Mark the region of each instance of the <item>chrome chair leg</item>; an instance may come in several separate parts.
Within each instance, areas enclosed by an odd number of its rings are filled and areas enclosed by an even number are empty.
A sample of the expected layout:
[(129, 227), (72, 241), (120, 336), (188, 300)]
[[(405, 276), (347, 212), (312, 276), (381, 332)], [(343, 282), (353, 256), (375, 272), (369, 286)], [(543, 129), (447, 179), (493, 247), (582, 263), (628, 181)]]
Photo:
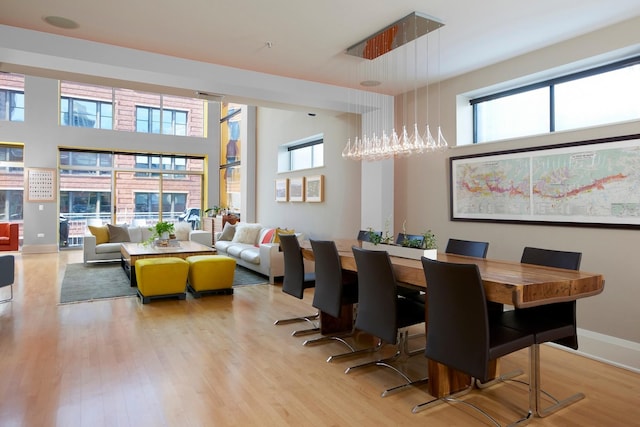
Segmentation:
[(393, 387), (382, 392), (381, 397), (386, 397), (409, 388), (423, 385), (429, 383), (429, 379), (430, 378), (426, 377), (421, 379), (408, 382), (408, 383), (403, 384)]
[(10, 297), (2, 300), (0, 300), (0, 303), (8, 302), (13, 300), (13, 284), (11, 284), (10, 286), (9, 284), (10, 290)]
[(273, 325), (280, 325), (293, 323), (306, 321), (310, 322), (319, 318), (320, 314), (318, 311), (317, 313), (313, 315), (297, 317), (285, 319), (276, 320)]
[(477, 380), (475, 385), (480, 389), (485, 389), (502, 382), (511, 381), (519, 382), (524, 384), (528, 384), (526, 382), (519, 380), (515, 380), (514, 378), (524, 374), (524, 371), (520, 369), (515, 370), (499, 376), (492, 380), (483, 383)]
[(298, 330), (294, 331), (291, 335), (295, 337), (308, 335), (313, 334), (320, 333), (320, 328), (318, 327), (315, 327), (311, 328), (302, 330)]
[(304, 340), (303, 344), (304, 346), (321, 344), (336, 341), (340, 342), (349, 348), (353, 353), (356, 349), (344, 339), (353, 337), (354, 333), (347, 333), (349, 334), (337, 335), (328, 335), (313, 339)]
[[(422, 378), (418, 380), (411, 380), (406, 374), (391, 363), (402, 358), (407, 358), (422, 353), (424, 349), (415, 350), (410, 352), (408, 350), (408, 341), (409, 337), (407, 331), (400, 331), (398, 334), (398, 343), (396, 353), (390, 357), (367, 362), (347, 368), (344, 372), (347, 374), (354, 370), (364, 368), (371, 366), (379, 366), (388, 368), (394, 371), (402, 377), (405, 381), (405, 383), (395, 387), (393, 387), (382, 392), (381, 396), (385, 397), (410, 387), (426, 383), (429, 378)], [(382, 340), (379, 340), (379, 346), (382, 347)]]
[(379, 351), (383, 345), (380, 340), (375, 346), (362, 349), (355, 350), (335, 355), (330, 356), (327, 360), (328, 363), (342, 359), (352, 357), (358, 356)]
[[(586, 396), (582, 393), (577, 393), (563, 400), (559, 400), (541, 389), (540, 382), (540, 353), (539, 344), (535, 344), (530, 347), (530, 369), (531, 375), (529, 387), (529, 401), (530, 409), (537, 417), (545, 417), (582, 399)], [(550, 397), (555, 403), (545, 408), (541, 408), (541, 394), (543, 393)]]
[[(472, 391), (477, 380), (472, 379), (471, 384), (466, 388), (456, 393), (416, 405), (412, 410), (414, 414), (446, 402), (459, 403), (466, 405), (477, 411), (491, 421), (496, 427), (501, 427), (501, 424), (493, 417), (478, 406), (474, 404), (461, 399), (460, 398)], [(525, 416), (509, 424), (507, 427), (522, 426), (528, 423), (534, 415), (530, 409)]]

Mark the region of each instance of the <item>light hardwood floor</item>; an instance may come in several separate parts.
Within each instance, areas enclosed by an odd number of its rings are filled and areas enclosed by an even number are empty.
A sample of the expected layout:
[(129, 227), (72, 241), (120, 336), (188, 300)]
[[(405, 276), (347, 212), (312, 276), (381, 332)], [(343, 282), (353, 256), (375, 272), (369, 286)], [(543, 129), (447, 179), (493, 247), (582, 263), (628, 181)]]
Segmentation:
[[(443, 405), (431, 411), (412, 414), (411, 407), (431, 398), (423, 389), (413, 389), (381, 399), (381, 390), (401, 383), (400, 377), (379, 367), (345, 374), (343, 369), (364, 359), (325, 363), (326, 358), (345, 349), (337, 343), (311, 347), (302, 346), (303, 338), (293, 338), (290, 333), (304, 324), (273, 326), (273, 320), (312, 312), (310, 291), (302, 301), (283, 294), (279, 286), (260, 285), (237, 288), (233, 296), (213, 296), (197, 299), (156, 301), (143, 306), (136, 297), (63, 305), (59, 304), (60, 285), (67, 263), (81, 262), (80, 251), (65, 251), (58, 254), (18, 255), (14, 302), (0, 304), (0, 426), (361, 426), (429, 425), (434, 426), (486, 426), (490, 423), (463, 405)], [(575, 391), (585, 391), (586, 399), (548, 418), (531, 420), (530, 426), (607, 426), (640, 425), (640, 375), (547, 346), (542, 346), (542, 381), (546, 389), (564, 397)], [(518, 417), (517, 409), (528, 406), (525, 386), (507, 383), (471, 395), (470, 400), (488, 410), (503, 424)], [(503, 359), (501, 369), (527, 368), (527, 352), (523, 351)], [(418, 355), (404, 366), (416, 377), (426, 374), (425, 359)]]

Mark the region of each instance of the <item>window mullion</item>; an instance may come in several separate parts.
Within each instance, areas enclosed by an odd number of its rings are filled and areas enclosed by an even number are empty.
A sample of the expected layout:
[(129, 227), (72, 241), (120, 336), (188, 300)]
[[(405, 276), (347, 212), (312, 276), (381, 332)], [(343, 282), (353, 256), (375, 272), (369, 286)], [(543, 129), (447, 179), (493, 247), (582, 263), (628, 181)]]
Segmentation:
[(555, 132), (555, 86), (556, 85), (552, 84), (549, 87), (549, 101), (550, 105), (549, 106), (550, 110), (549, 113), (550, 115), (549, 120), (550, 128), (550, 132)]

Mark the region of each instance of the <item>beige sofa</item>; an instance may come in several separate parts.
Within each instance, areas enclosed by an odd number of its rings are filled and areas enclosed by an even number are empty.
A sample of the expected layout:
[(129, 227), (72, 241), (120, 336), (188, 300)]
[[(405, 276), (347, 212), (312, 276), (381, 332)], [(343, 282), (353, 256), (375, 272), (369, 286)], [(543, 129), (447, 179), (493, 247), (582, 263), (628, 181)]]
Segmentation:
[[(140, 243), (148, 240), (153, 236), (153, 232), (146, 227), (142, 226), (130, 226), (132, 227), (120, 226), (116, 227), (111, 225), (106, 225), (108, 231), (112, 231), (109, 236), (109, 241), (103, 242), (105, 237), (101, 235), (102, 230), (98, 230), (95, 235), (88, 231), (84, 236), (83, 257), (85, 263), (100, 261), (111, 261), (120, 260), (120, 251), (122, 242), (131, 242)], [(200, 230), (191, 230), (190, 223), (178, 223), (176, 226), (176, 238), (179, 240), (190, 240), (211, 247), (211, 232)], [(99, 238), (102, 243), (97, 243)], [(126, 229), (126, 234), (122, 231)]]
[[(227, 223), (222, 232), (216, 233), (214, 246), (219, 254), (228, 256), (236, 260), (237, 264), (268, 277), (269, 283), (273, 284), (275, 278), (284, 276), (284, 258), (279, 246), (278, 231), (282, 232), (282, 230), (253, 223), (240, 223), (234, 225)], [(306, 271), (313, 271), (313, 265), (305, 265)], [(302, 233), (295, 233), (301, 242), (304, 237)]]

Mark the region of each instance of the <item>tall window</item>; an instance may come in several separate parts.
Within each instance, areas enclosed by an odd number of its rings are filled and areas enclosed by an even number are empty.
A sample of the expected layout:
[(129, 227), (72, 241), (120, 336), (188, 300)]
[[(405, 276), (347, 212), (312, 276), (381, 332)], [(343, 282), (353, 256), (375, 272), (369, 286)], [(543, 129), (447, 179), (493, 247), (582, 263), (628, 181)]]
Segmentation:
[(208, 104), (200, 99), (144, 92), (122, 88), (116, 88), (61, 81), (60, 86), (60, 125), (65, 126), (90, 127), (100, 129), (149, 133), (160, 133), (170, 135), (198, 137), (205, 137), (205, 126)]
[(23, 217), (24, 164), (23, 163), (23, 147), (16, 145), (6, 145), (0, 144), (0, 221), (7, 222), (21, 221)]
[(24, 76), (16, 74), (0, 73), (0, 120), (9, 121), (24, 121)]
[(534, 84), (470, 100), (473, 107), (474, 143), (539, 134), (640, 119), (640, 105), (637, 101), (640, 97), (640, 56), (630, 59)]
[(241, 213), (241, 166), (242, 154), (241, 149), (242, 143), (241, 139), (242, 109), (246, 107), (238, 104), (224, 103), (221, 106), (221, 115), (220, 126), (221, 134), (220, 157), (220, 206), (227, 209), (232, 212), (237, 213)]
[(136, 106), (136, 131), (144, 133), (160, 133), (173, 135), (186, 136), (187, 132), (187, 112), (149, 107)]

